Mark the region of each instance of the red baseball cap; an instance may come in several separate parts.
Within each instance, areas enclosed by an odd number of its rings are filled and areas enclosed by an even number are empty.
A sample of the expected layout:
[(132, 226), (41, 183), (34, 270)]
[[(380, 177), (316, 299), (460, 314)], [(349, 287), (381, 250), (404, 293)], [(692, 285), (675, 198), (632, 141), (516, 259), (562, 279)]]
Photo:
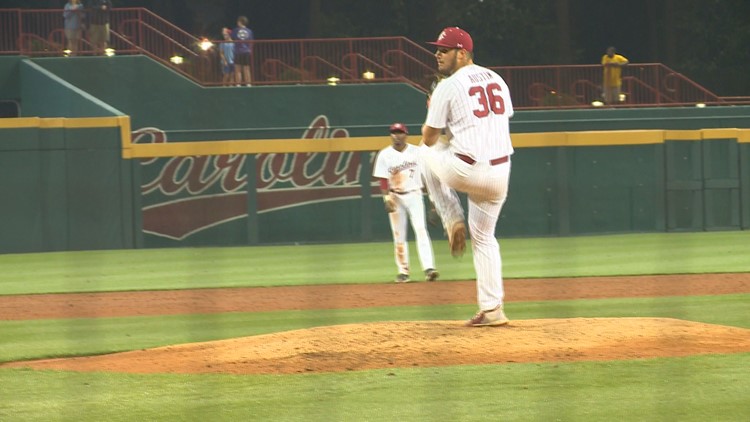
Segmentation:
[(443, 30), (438, 37), (437, 41), (428, 43), (439, 47), (450, 48), (457, 48), (472, 52), (473, 50), (473, 41), (470, 35), (465, 31), (457, 27), (448, 27)]
[(391, 133), (394, 132), (402, 132), (406, 134), (408, 134), (409, 133), (407, 127), (402, 123), (394, 123), (390, 126), (389, 130)]

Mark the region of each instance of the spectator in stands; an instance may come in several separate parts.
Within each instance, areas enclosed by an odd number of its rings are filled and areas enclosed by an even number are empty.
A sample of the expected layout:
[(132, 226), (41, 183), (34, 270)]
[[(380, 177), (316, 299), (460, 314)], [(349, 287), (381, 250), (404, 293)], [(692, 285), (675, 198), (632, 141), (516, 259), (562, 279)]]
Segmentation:
[(615, 47), (608, 47), (605, 54), (602, 58), (601, 63), (603, 67), (603, 97), (605, 104), (614, 104), (620, 101), (621, 86), (622, 84), (621, 73), (622, 67), (629, 63), (628, 59), (621, 55), (617, 54)]
[(231, 38), (235, 41), (235, 65), (236, 79), (237, 83), (251, 86), (251, 69), (252, 47), (252, 42), (254, 39), (253, 31), (247, 27), (248, 21), (247, 17), (243, 16), (239, 16), (237, 20), (237, 27), (233, 30)]
[(71, 56), (76, 55), (79, 50), (83, 27), (83, 6), (79, 0), (70, 0), (65, 4), (63, 13), (64, 21), (64, 34), (65, 32), (67, 54)]
[(89, 40), (93, 47), (95, 54), (103, 55), (108, 47), (110, 36), (110, 11), (112, 8), (111, 0), (92, 0), (88, 9)]
[(234, 56), (234, 44), (232, 41), (232, 30), (226, 27), (222, 29), (223, 42), (220, 43), (219, 54), (220, 54), (222, 69), (222, 84), (229, 86), (236, 84)]

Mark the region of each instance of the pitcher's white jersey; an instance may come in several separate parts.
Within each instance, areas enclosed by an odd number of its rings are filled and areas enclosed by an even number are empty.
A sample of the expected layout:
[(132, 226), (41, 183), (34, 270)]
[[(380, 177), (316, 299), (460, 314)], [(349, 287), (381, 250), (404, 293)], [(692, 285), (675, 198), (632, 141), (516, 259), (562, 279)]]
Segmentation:
[(513, 116), (514, 112), (508, 87), (504, 80), (494, 71), (475, 64), (471, 64), (463, 67), (437, 85), (433, 94), (425, 123), (434, 128), (450, 128), (451, 135), (450, 148), (452, 152), (465, 155), (478, 162), (487, 162), (498, 157), (510, 156), (514, 152), (509, 134), (509, 119)]
[(390, 146), (381, 150), (377, 156), (372, 176), (388, 179), (390, 191), (401, 193), (417, 191), (422, 190), (421, 164), (420, 160), (419, 149), (415, 146), (407, 143), (403, 151), (400, 152)]

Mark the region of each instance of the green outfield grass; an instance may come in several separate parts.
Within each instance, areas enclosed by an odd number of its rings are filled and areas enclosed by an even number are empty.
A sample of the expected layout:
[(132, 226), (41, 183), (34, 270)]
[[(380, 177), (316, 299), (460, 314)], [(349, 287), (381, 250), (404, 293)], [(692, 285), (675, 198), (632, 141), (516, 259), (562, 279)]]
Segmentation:
[[(391, 282), (396, 273), (391, 243), (367, 243), (334, 245), (159, 249), (0, 255), (0, 294), (203, 288), (220, 287), (376, 283)], [(510, 278), (732, 272), (750, 272), (750, 231), (660, 234), (637, 234), (583, 237), (519, 239), (501, 239), (505, 277)], [(446, 241), (434, 241), (436, 262), (444, 280), (472, 279), (474, 274), (470, 250), (461, 260), (451, 259)], [(410, 248), (412, 264), (418, 266), (416, 248), (412, 242)]]
[(350, 373), (276, 376), (182, 375), (120, 375), (114, 374), (11, 370), (0, 371), (0, 381), (13, 395), (13, 402), (0, 408), (0, 416), (9, 421), (224, 421), (517, 421), (745, 421), (748, 414), (747, 392), (750, 387), (747, 375), (748, 354), (631, 361), (495, 365), (371, 371)]
[[(517, 364), (392, 369), (330, 374), (273, 375), (144, 375), (0, 369), (0, 421), (336, 421), (624, 421), (745, 421), (750, 413), (750, 353), (679, 358), (602, 362)], [(390, 283), (394, 274), (390, 243), (365, 244), (80, 252), (0, 255), (0, 294), (342, 283)], [(46, 357), (98, 354), (166, 345), (255, 335), (324, 325), (389, 320), (462, 320), (476, 309), (471, 305), (432, 306), (114, 318), (19, 321), (0, 321), (0, 362)], [(723, 272), (750, 272), (750, 232), (722, 232), (718, 233), (654, 234), (565, 238), (501, 240), (507, 278)], [(526, 302), (508, 302), (507, 309), (512, 319), (590, 317), (665, 317), (750, 328), (750, 294)], [(450, 259), (445, 242), (435, 242), (439, 266), (446, 279), (474, 278), (470, 254), (461, 260)]]

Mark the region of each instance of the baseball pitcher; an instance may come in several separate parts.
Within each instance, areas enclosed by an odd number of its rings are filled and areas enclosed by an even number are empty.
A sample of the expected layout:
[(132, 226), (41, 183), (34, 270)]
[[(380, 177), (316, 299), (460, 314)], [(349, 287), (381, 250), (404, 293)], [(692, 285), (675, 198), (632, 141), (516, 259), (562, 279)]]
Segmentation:
[[(509, 322), (503, 310), (504, 293), (500, 247), (495, 235), (496, 225), (508, 192), (510, 172), (510, 156), (514, 153), (509, 132), (509, 119), (514, 114), (508, 87), (498, 73), (473, 63), (473, 41), (467, 32), (457, 27), (450, 27), (443, 30), (435, 42), (438, 70), (447, 77), (437, 85), (431, 97), (426, 119), (422, 131), (426, 163), (425, 182), (448, 235), (451, 252), (455, 257), (464, 254), (467, 236), (463, 211), (456, 190), (468, 195), (468, 220), (477, 284), (477, 297), (479, 312), (467, 322), (467, 326), (488, 326), (503, 325)], [(447, 143), (437, 142), (443, 130), (449, 139)]]

